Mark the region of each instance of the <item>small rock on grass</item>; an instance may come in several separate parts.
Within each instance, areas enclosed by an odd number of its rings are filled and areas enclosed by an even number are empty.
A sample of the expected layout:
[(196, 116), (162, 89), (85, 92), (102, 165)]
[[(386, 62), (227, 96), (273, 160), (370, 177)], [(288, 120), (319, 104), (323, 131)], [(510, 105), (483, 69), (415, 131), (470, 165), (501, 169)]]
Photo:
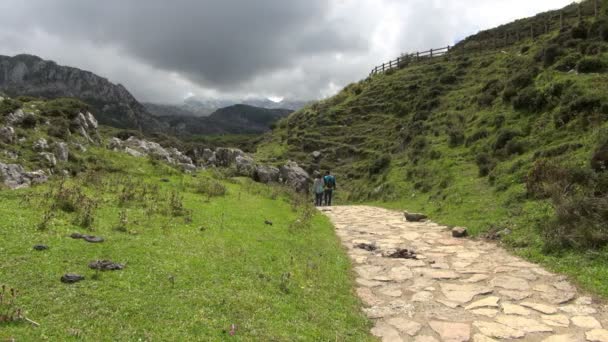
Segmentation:
[(49, 249), (50, 248), (46, 245), (40, 244), (38, 244), (33, 246), (33, 249), (37, 251), (41, 251)]
[(64, 283), (75, 283), (85, 279), (85, 277), (77, 274), (71, 273), (67, 273), (62, 276), (60, 280)]
[(124, 267), (124, 265), (107, 260), (98, 260), (93, 262), (89, 263), (89, 268), (103, 271), (114, 270), (122, 270)]
[(412, 222), (419, 222), (427, 219), (428, 218), (426, 215), (419, 213), (412, 213), (404, 212), (405, 217), (407, 221)]
[(467, 236), (468, 234), (467, 229), (463, 227), (456, 227), (452, 229), (452, 236), (456, 238), (462, 238)]
[(71, 238), (76, 239), (82, 239), (88, 242), (93, 243), (99, 243), (104, 242), (104, 238), (90, 235), (86, 235), (78, 233), (72, 233), (70, 236)]

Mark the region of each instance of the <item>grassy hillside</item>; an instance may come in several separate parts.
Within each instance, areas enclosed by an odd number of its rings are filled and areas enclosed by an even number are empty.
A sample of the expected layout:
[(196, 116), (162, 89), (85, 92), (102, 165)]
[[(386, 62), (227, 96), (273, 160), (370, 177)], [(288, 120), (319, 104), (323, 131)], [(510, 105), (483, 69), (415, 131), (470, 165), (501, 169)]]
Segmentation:
[[(186, 174), (153, 158), (137, 158), (90, 144), (85, 151), (71, 151), (69, 161), (56, 164), (50, 182), (27, 189), (9, 190), (0, 186), (0, 340), (147, 340), (191, 340), (222, 341), (228, 339), (278, 341), (309, 340), (370, 340), (368, 322), (352, 289), (351, 267), (328, 221), (300, 197), (283, 188), (261, 185), (246, 179), (228, 177), (219, 171)], [(61, 123), (83, 104), (72, 100), (45, 101), (24, 99), (0, 101), (2, 116), (21, 105), (32, 117), (16, 128), (20, 143), (0, 145), (0, 150), (18, 154), (18, 159), (9, 158), (2, 152), (0, 161), (19, 162), (29, 168), (47, 167), (30, 148), (38, 137), (59, 141), (58, 134), (74, 144), (82, 137), (64, 135)], [(88, 268), (95, 260), (108, 260), (125, 265), (123, 270), (99, 271)], [(72, 232), (103, 237), (103, 243), (92, 243), (70, 237)], [(66, 273), (76, 273), (86, 278), (80, 282), (66, 285), (59, 280)], [(60, 169), (71, 170), (76, 176), (61, 176)], [(56, 125), (39, 124), (39, 120), (58, 120)], [(38, 328), (19, 317), (24, 316), (40, 324)], [(34, 250), (37, 244), (47, 245), (47, 250)], [(19, 291), (14, 299), (11, 288)]]
[[(608, 72), (608, 2), (603, 1), (600, 18), (586, 18), (574, 27), (560, 32), (556, 30), (532, 40), (528, 39), (498, 51), (447, 57), (430, 63), (411, 64), (348, 86), (336, 96), (314, 104), (281, 121), (273, 132), (258, 147), (257, 158), (269, 162), (287, 159), (298, 160), (311, 170), (331, 168), (337, 175), (340, 187), (339, 198), (342, 202), (370, 202), (384, 206), (428, 213), (434, 219), (447, 224), (468, 226), (474, 235), (499, 236), (519, 253), (575, 276), (584, 285), (604, 295), (608, 295), (608, 285), (602, 281), (608, 274), (605, 264), (608, 259), (607, 205), (608, 182), (603, 163), (608, 155)], [(317, 150), (323, 153), (317, 161), (310, 153)]]

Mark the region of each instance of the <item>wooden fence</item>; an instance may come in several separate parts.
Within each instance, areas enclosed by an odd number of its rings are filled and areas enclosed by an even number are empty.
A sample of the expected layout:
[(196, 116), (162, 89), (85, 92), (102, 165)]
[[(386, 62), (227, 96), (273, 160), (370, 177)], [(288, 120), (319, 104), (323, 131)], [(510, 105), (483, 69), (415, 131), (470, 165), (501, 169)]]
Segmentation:
[[(395, 59), (377, 66), (371, 71), (370, 76), (407, 66), (415, 63), (432, 61), (438, 58), (482, 52), (491, 52), (496, 49), (509, 46), (527, 39), (533, 40), (556, 29), (563, 30), (573, 27), (585, 17), (599, 16), (599, 0), (590, 0), (574, 6), (569, 6), (562, 10), (544, 13), (530, 19), (530, 23), (525, 25), (520, 29), (495, 29), (484, 31), (466, 39), (455, 46), (449, 46), (433, 49), (427, 51), (404, 54)], [(507, 24), (502, 26), (511, 26)]]

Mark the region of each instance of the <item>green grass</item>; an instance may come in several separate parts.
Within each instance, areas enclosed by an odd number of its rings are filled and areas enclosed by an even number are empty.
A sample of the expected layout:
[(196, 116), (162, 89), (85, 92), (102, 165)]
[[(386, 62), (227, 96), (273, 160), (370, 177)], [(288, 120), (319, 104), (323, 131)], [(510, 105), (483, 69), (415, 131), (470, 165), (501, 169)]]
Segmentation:
[[(327, 218), (312, 211), (283, 189), (263, 186), (244, 179), (224, 179), (216, 173), (200, 173), (195, 176), (180, 174), (167, 166), (100, 149), (93, 148), (90, 152), (104, 167), (67, 181), (62, 188), (80, 188), (87, 198), (98, 203), (90, 230), (74, 224), (82, 208), (78, 200), (76, 213), (67, 213), (55, 208), (55, 216), (43, 231), (38, 228), (44, 214), (54, 204), (60, 181), (56, 181), (30, 189), (16, 191), (0, 190), (0, 255), (0, 282), (21, 292), (17, 302), (27, 317), (41, 324), (38, 328), (25, 322), (0, 324), (0, 339), (33, 340), (192, 340), (221, 341), (230, 339), (268, 341), (323, 340), (354, 341), (372, 340), (368, 334), (369, 325), (352, 290), (351, 267)], [(227, 188), (227, 195), (212, 197), (195, 193), (195, 184), (202, 178), (221, 183)], [(127, 264), (122, 271), (96, 272), (86, 266), (96, 259), (106, 259)], [(75, 231), (105, 237), (105, 243), (93, 244), (67, 237)], [(69, 271), (86, 276), (84, 281), (69, 285), (60, 282), (59, 277)], [(135, 194), (121, 205), (119, 199), (125, 188), (134, 190)], [(32, 246), (41, 243), (51, 247), (46, 251), (33, 251)], [(172, 192), (183, 198), (172, 206), (170, 199)], [(228, 336), (233, 323), (236, 327), (236, 335)], [(121, 212), (126, 213), (126, 222), (120, 223)], [(180, 203), (185, 210), (181, 212), (174, 210)], [(264, 220), (272, 220), (273, 226), (265, 225)]]

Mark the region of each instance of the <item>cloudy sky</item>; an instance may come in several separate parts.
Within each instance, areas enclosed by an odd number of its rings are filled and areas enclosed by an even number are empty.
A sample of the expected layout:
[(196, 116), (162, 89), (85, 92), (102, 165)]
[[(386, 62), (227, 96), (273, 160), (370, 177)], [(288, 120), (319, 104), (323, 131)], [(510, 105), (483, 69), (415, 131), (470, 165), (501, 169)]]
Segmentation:
[(179, 102), (188, 95), (207, 97), (235, 97), (256, 96), (313, 99), (330, 95), (349, 83), (364, 78), (375, 65), (405, 52), (444, 46), (475, 32), (542, 11), (566, 6), (570, 0), (256, 0), (0, 0), (0, 55), (30, 53), (68, 65), (92, 71), (115, 82), (124, 84), (139, 100), (157, 102)]

